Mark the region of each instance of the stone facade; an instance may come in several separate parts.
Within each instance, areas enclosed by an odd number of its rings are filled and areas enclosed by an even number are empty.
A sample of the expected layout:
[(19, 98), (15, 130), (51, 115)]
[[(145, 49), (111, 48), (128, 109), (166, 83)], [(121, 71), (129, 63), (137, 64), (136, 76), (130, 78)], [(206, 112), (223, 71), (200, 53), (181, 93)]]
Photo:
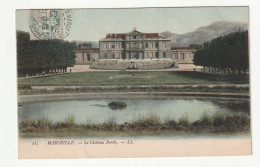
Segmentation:
[(75, 64), (78, 65), (84, 65), (91, 64), (95, 61), (99, 60), (99, 48), (78, 48), (74, 50), (75, 56)]
[(84, 48), (86, 49), (87, 48), (92, 48), (92, 47), (91, 43), (79, 43), (79, 46), (77, 47), (85, 49)]
[(193, 63), (193, 59), (195, 51), (195, 49), (186, 47), (171, 48), (171, 40), (164, 38), (161, 34), (157, 33), (143, 33), (138, 31), (135, 29), (129, 33), (117, 34), (107, 34), (105, 38), (100, 39), (99, 44), (99, 48), (91, 48), (91, 44), (80, 44), (79, 48), (75, 49), (76, 63), (77, 65), (84, 64), (91, 64), (95, 61), (98, 61), (99, 59), (126, 60), (163, 60), (169, 59), (176, 63)]
[(163, 38), (163, 36), (158, 33), (142, 33), (136, 30), (134, 30), (129, 33), (121, 34), (108, 34), (107, 33), (106, 38), (104, 38), (99, 41), (100, 53), (100, 59), (158, 59), (169, 58), (171, 54), (171, 41), (172, 40)]
[(175, 47), (177, 48), (172, 48), (171, 53), (171, 58), (174, 62), (179, 63), (193, 63), (193, 60), (196, 49), (192, 48), (184, 47)]

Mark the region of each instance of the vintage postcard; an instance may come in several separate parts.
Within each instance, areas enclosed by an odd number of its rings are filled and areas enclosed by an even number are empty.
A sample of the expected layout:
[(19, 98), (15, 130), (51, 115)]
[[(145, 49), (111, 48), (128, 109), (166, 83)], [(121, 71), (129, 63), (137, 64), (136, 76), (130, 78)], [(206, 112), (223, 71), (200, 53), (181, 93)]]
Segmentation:
[(223, 156), (234, 156), (251, 155), (250, 93), (249, 48), (249, 7), (245, 6), (221, 7), (210, 7), (127, 8), (93, 9), (30, 9), (16, 10), (17, 71), (18, 95), (17, 113), (18, 141), (18, 159), (91, 158), (121, 158), (154, 157)]

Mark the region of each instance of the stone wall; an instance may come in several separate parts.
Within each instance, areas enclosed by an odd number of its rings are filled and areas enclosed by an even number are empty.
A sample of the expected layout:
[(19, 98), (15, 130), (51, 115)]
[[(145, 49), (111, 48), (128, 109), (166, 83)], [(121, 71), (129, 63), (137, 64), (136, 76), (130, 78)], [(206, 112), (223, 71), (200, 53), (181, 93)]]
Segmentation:
[(174, 63), (171, 59), (155, 60), (125, 60), (119, 59), (121, 60), (109, 59), (100, 59), (92, 64), (90, 67), (90, 68), (97, 69), (118, 70), (135, 69), (145, 70), (154, 69), (162, 69), (173, 68), (175, 65), (175, 61)]
[(182, 63), (193, 64), (194, 52), (196, 51), (190, 50), (172, 50), (171, 52), (171, 56), (170, 58), (177, 63)]
[(99, 57), (99, 53), (97, 52), (78, 52), (76, 53), (75, 54), (75, 64), (78, 65), (82, 65), (91, 64), (95, 61), (98, 61)]

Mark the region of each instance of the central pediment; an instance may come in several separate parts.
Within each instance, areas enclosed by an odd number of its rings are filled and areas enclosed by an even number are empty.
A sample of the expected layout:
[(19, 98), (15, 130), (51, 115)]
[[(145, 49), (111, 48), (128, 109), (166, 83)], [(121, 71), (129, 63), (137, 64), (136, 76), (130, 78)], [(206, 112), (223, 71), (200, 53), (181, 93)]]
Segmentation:
[(135, 29), (134, 30), (128, 33), (125, 34), (128, 35), (143, 35), (145, 34), (138, 31)]

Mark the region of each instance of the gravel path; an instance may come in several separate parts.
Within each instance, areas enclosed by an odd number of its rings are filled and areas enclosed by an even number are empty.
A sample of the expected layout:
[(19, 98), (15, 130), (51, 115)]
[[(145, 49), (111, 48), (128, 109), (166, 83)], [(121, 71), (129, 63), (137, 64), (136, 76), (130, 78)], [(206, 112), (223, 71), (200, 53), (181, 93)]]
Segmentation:
[(229, 98), (242, 98), (249, 99), (250, 95), (249, 94), (237, 93), (220, 93), (212, 92), (214, 93), (202, 92), (108, 92), (104, 93), (76, 93), (56, 94), (51, 94), (31, 95), (18, 95), (18, 102), (25, 102), (44, 101), (63, 100), (88, 99), (109, 98), (165, 98), (183, 96), (191, 97), (195, 96), (200, 97), (218, 97), (224, 98), (222, 97)]
[[(162, 69), (150, 70), (135, 70), (138, 71), (193, 71), (193, 68), (199, 69), (203, 67), (199, 66), (196, 66), (193, 64), (178, 64), (179, 68)], [(92, 69), (91, 70), (90, 65), (76, 65), (73, 67), (69, 67), (68, 66), (67, 71), (71, 71), (69, 70), (71, 69), (73, 73), (76, 72), (92, 72), (97, 71), (95, 72), (102, 71), (123, 71), (121, 70), (108, 70), (96, 69)], [(128, 71), (134, 71), (132, 70), (125, 70)]]
[(203, 86), (204, 87), (210, 88), (217, 87), (230, 87), (245, 88), (249, 88), (249, 84), (236, 84), (218, 83), (168, 83), (167, 85), (165, 84), (160, 84), (142, 85), (49, 85), (35, 86), (31, 86), (32, 89), (40, 89), (53, 90), (59, 88), (69, 88), (73, 89), (78, 88), (129, 88), (127, 89), (136, 88), (152, 88), (156, 87), (165, 88), (179, 88), (192, 87), (194, 88)]

